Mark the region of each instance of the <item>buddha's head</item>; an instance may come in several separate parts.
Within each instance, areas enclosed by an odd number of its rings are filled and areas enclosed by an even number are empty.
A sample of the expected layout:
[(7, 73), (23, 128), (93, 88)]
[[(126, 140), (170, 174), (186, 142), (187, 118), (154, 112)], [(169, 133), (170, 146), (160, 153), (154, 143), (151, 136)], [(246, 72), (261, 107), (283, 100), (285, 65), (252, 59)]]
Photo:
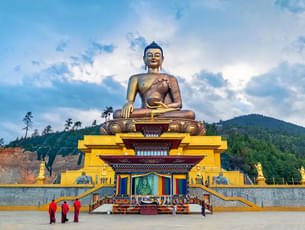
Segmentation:
[(145, 48), (144, 53), (143, 59), (146, 67), (154, 69), (162, 68), (162, 64), (164, 59), (163, 52), (162, 48), (156, 43), (153, 41), (152, 43)]

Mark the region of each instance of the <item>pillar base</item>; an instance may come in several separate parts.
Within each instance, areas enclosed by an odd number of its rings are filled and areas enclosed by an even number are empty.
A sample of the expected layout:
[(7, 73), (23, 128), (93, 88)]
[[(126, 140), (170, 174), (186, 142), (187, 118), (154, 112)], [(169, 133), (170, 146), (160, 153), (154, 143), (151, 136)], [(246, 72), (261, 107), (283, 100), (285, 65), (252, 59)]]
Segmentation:
[(267, 180), (263, 177), (258, 177), (256, 180), (257, 184), (260, 185), (266, 185), (265, 180)]

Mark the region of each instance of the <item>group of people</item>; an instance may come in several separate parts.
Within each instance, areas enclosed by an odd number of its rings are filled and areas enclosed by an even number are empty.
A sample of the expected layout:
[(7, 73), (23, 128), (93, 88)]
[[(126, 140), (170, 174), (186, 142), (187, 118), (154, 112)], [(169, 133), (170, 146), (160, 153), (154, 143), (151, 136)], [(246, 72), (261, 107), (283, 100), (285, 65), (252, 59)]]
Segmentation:
[[(57, 204), (56, 204), (55, 200), (51, 200), (53, 201), (49, 204), (49, 208), (50, 224), (51, 224), (56, 222), (56, 218), (55, 216), (57, 208)], [(67, 217), (69, 210), (69, 206), (65, 200), (64, 202), (61, 206), (61, 222), (64, 223), (69, 220), (68, 219)], [(77, 198), (73, 204), (74, 208), (74, 222), (78, 222), (79, 220), (78, 218), (81, 205), (80, 201)]]

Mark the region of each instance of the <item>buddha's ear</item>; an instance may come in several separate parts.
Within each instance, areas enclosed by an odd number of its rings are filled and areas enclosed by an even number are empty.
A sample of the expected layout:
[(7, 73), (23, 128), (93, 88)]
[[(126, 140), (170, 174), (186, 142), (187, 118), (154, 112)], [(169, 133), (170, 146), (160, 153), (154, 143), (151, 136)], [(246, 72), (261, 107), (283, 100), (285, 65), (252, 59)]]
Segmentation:
[(145, 60), (145, 56), (143, 56), (143, 61), (145, 65), (145, 70), (147, 70), (147, 65)]
[(145, 70), (147, 70), (147, 65), (145, 61), (145, 56), (143, 56), (143, 61), (145, 66)]
[(162, 56), (162, 58), (160, 60), (160, 70), (162, 70), (162, 65), (164, 60), (164, 56)]

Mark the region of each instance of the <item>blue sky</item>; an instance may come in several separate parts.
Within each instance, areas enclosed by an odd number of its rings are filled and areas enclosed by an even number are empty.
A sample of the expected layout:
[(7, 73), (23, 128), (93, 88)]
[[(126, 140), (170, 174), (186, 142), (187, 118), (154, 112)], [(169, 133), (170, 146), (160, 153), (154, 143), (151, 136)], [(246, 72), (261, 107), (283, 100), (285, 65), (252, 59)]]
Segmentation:
[(37, 128), (40, 132), (49, 124), (56, 130), (63, 130), (66, 119), (71, 117), (74, 121), (80, 120), (86, 127), (94, 121), (102, 122), (101, 113), (106, 106), (121, 108), (125, 100), (127, 82), (130, 75), (144, 71), (142, 60), (144, 46), (154, 40), (158, 42), (164, 49), (165, 58), (163, 71), (177, 76), (182, 93), (184, 108), (195, 110), (197, 119), (213, 122), (251, 113), (262, 114), (305, 126), (304, 116), (305, 108), (305, 0), (258, 0), (254, 1), (234, 0), (191, 0), (149, 1), (131, 0), (106, 1), (98, 0), (51, 0), (12, 0), (0, 2), (0, 135), (6, 143), (24, 135), (22, 118), (30, 110), (33, 114), (33, 127), (30, 134)]

